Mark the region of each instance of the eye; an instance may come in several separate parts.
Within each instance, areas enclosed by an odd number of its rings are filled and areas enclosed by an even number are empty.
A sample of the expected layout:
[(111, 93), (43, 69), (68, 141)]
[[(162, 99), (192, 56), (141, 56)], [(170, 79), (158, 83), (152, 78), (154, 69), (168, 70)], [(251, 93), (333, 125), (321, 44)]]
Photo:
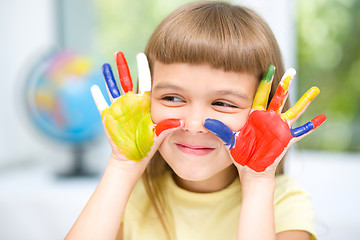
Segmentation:
[(216, 101), (212, 103), (213, 106), (224, 107), (234, 108), (238, 108), (238, 107), (230, 103), (229, 103), (222, 101)]
[(162, 100), (172, 102), (182, 102), (184, 101), (180, 98), (176, 96), (165, 96), (160, 99)]
[(228, 101), (222, 100), (219, 100), (212, 102), (211, 106), (212, 104), (213, 109), (219, 112), (226, 113), (235, 113), (240, 112), (238, 111), (242, 109), (239, 106)]
[(164, 106), (171, 107), (179, 107), (184, 105), (185, 104), (185, 100), (184, 100), (180, 97), (172, 95), (169, 95), (161, 97), (161, 101)]

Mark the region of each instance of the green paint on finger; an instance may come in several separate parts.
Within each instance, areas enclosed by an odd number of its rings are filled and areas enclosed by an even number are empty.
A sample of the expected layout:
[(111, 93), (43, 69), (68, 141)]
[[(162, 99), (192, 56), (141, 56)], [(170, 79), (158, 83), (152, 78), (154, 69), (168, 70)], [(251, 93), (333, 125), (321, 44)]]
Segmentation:
[(273, 65), (269, 65), (269, 66), (265, 75), (263, 76), (262, 81), (266, 81), (267, 83), (271, 82), (272, 79), (275, 73), (275, 66)]

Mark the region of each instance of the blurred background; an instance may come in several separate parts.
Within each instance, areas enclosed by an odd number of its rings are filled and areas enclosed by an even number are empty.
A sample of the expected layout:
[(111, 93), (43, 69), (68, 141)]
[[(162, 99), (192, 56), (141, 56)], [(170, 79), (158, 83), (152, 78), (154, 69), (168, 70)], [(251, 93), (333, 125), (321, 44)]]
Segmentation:
[[(89, 89), (92, 84), (98, 84), (104, 90), (101, 73), (101, 66), (105, 61), (114, 65), (113, 52), (122, 50), (127, 57), (133, 79), (137, 79), (135, 54), (143, 51), (147, 41), (154, 28), (169, 12), (190, 0), (137, 0), (133, 1), (119, 0), (31, 0), (0, 0), (0, 68), (1, 76), (0, 101), (1, 112), (0, 125), (0, 239), (62, 239), (71, 227), (95, 188), (105, 167), (110, 153), (96, 108), (92, 100)], [(286, 67), (296, 67), (297, 74), (291, 98), (293, 102), (314, 84), (321, 89), (321, 93), (297, 123), (302, 124), (321, 113), (327, 114), (328, 120), (316, 133), (304, 139), (291, 150), (286, 163), (286, 173), (297, 179), (312, 196), (316, 213), (316, 227), (319, 239), (359, 239), (360, 233), (360, 83), (360, 0), (235, 0), (227, 1), (251, 7), (265, 18), (275, 33), (283, 54)]]

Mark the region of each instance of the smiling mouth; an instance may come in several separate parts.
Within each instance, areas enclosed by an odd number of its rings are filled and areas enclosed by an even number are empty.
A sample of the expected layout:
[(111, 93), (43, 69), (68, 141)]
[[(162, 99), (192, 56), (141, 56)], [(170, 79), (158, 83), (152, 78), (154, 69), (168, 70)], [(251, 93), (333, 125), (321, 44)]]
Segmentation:
[(182, 151), (184, 153), (197, 156), (201, 156), (206, 155), (210, 153), (216, 149), (214, 148), (205, 147), (197, 146), (192, 146), (180, 144), (176, 144), (176, 145), (180, 151)]

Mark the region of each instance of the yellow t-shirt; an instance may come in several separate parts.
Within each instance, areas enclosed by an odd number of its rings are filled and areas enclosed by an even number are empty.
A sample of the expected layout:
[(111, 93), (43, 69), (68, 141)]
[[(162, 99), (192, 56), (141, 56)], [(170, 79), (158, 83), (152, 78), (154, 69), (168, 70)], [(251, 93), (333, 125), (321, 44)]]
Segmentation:
[[(231, 239), (236, 239), (237, 229), (241, 203), (241, 187), (240, 182), (236, 180), (226, 188), (220, 191), (212, 193), (196, 193), (187, 191), (177, 186), (170, 174), (166, 174), (163, 178), (164, 195), (165, 200), (168, 204), (167, 209), (170, 213), (171, 218), (173, 222), (171, 231), (172, 233), (171, 239), (184, 240), (197, 240), (204, 239), (208, 240)], [(299, 185), (295, 180), (288, 176), (283, 175), (276, 177), (276, 186), (274, 200), (274, 205), (276, 232), (280, 232), (288, 230), (303, 230), (312, 234), (312, 239), (315, 239), (314, 234), (314, 213), (311, 201), (309, 196)], [(138, 182), (130, 198), (125, 212), (123, 224), (123, 236), (125, 240), (131, 239), (132, 240), (144, 239), (149, 240), (157, 240), (166, 239), (163, 229), (151, 204), (141, 181)]]

